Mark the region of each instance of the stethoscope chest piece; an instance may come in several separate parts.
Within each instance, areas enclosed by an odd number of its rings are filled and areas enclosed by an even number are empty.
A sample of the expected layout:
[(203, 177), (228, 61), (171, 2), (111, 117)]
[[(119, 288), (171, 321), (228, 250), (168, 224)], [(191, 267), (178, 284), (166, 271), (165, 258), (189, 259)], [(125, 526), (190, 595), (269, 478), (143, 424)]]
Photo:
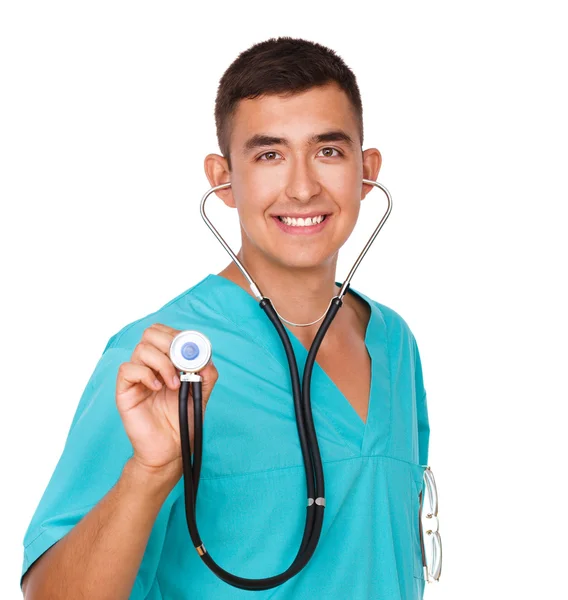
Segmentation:
[(207, 365), (210, 360), (212, 352), (212, 345), (208, 338), (200, 332), (193, 330), (185, 330), (176, 335), (172, 341), (170, 347), (170, 358), (173, 364), (181, 371), (188, 373), (195, 373), (201, 370)]

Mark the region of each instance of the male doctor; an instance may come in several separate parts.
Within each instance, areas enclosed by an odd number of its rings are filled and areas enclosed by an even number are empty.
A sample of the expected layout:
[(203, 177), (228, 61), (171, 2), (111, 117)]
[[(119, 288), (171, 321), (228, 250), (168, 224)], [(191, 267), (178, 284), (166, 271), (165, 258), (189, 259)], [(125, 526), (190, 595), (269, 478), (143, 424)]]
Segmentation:
[[(294, 558), (303, 526), (303, 464), (298, 448), (288, 371), (279, 340), (234, 262), (202, 280), (152, 314), (128, 324), (110, 340), (77, 408), (63, 455), (26, 533), (22, 587), (26, 599), (200, 599), (250, 598), (252, 593), (226, 584), (209, 571), (192, 548), (185, 523), (178, 410), (179, 375), (169, 358), (170, 341), (183, 329), (201, 329), (213, 340), (213, 360), (203, 371), (204, 457), (197, 523), (213, 558), (235, 574), (261, 578), (283, 571)], [(284, 37), (260, 42), (239, 55), (220, 80), (214, 113), (221, 154), (207, 154), (204, 166), (211, 187), (230, 181), (232, 187), (215, 192), (226, 205), (238, 211), (242, 241), (238, 257), (282, 317), (298, 325), (285, 325), (303, 362), (331, 300), (340, 290), (336, 278), (337, 254), (356, 226), (362, 201), (373, 188), (361, 179), (377, 180), (382, 158), (378, 148), (363, 149), (362, 103), (354, 74), (332, 50), (313, 42)], [(417, 523), (419, 484), (427, 457), (429, 428), (419, 355), (410, 328), (396, 312), (350, 288), (318, 351), (313, 386), (314, 417), (326, 473), (326, 524), (313, 557), (300, 573), (278, 588), (256, 593), (257, 598), (285, 599), (320, 598), (403, 600), (422, 597), (423, 583)], [(190, 436), (193, 444), (193, 413), (190, 405)]]

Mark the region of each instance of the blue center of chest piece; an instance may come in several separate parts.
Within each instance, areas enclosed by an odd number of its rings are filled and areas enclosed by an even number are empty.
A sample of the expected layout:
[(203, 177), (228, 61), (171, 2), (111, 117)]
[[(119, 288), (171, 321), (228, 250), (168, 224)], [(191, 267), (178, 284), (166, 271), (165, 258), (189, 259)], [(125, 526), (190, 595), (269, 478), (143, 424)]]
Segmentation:
[(181, 351), (182, 356), (186, 359), (191, 360), (195, 358), (199, 355), (199, 347), (193, 342), (187, 342), (182, 346)]

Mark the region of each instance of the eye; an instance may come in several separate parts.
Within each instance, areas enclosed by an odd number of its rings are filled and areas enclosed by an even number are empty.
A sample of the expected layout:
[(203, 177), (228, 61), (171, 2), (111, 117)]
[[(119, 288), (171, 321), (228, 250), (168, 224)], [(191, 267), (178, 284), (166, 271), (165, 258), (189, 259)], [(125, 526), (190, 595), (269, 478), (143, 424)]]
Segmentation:
[[(338, 155), (342, 156), (343, 154), (342, 152), (335, 148), (331, 147), (327, 147), (325, 148), (321, 148), (323, 149), (319, 152), (326, 151), (326, 150), (329, 151), (329, 150), (334, 151), (338, 153)], [(329, 157), (333, 157), (333, 155), (327, 154), (324, 156)]]
[(269, 155), (276, 155), (280, 154), (274, 151), (270, 151), (260, 155), (257, 159), (258, 162), (260, 160), (269, 162), (273, 160), (271, 159), (262, 158)]

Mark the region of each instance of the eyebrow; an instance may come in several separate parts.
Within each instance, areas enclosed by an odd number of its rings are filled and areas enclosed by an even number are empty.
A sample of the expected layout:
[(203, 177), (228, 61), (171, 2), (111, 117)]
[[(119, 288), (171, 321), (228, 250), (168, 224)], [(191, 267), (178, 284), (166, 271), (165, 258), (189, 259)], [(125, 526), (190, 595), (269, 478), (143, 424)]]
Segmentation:
[[(260, 134), (256, 134), (247, 140), (243, 147), (244, 155), (250, 153), (253, 149), (277, 145), (283, 145), (290, 148), (290, 144), (289, 139), (285, 138)], [(354, 145), (353, 139), (344, 130), (333, 130), (322, 133), (312, 135), (307, 141), (307, 145), (317, 144), (323, 142), (344, 142), (351, 146)]]

